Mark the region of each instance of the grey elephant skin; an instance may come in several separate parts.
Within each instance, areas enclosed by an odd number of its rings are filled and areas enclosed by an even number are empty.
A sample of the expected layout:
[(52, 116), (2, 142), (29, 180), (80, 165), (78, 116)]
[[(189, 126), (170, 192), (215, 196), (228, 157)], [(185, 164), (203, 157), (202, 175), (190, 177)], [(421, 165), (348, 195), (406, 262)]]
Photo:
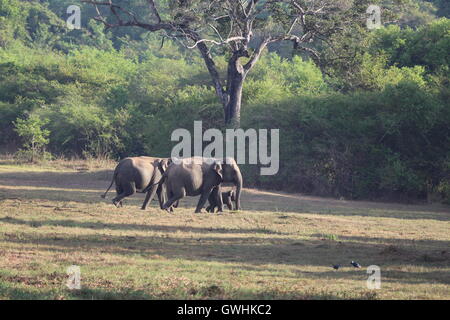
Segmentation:
[[(219, 186), (217, 191), (213, 190), (210, 195), (208, 199), (209, 203), (209, 205), (206, 209), (207, 213), (208, 212), (214, 213), (216, 207), (220, 207), (219, 201), (217, 198), (217, 193), (215, 192), (221, 192), (222, 198), (222, 203), (227, 205), (227, 206), (229, 210), (233, 210), (233, 205), (232, 201), (235, 201), (235, 194), (234, 190), (232, 190), (224, 192), (220, 190), (220, 186)], [(221, 212), (220, 210), (219, 208), (219, 212)]]
[(212, 191), (215, 190), (218, 201), (219, 211), (222, 210), (223, 205), (221, 192), (216, 187), (223, 183), (232, 183), (235, 187), (235, 204), (236, 210), (240, 210), (240, 200), (243, 181), (241, 172), (235, 160), (231, 158), (221, 159), (215, 159), (199, 157), (193, 157), (182, 159), (174, 159), (172, 164), (168, 167), (161, 182), (165, 182), (167, 186), (168, 201), (163, 205), (163, 209), (167, 209), (171, 207), (173, 203), (186, 196), (200, 196), (195, 212), (200, 213)]
[(159, 201), (161, 209), (167, 199), (166, 194), (165, 184), (157, 184), (157, 182), (161, 180), (164, 172), (170, 164), (170, 159), (164, 158), (149, 157), (145, 156), (138, 157), (128, 157), (120, 161), (118, 165), (116, 166), (111, 184), (101, 198), (105, 198), (113, 183), (115, 183), (117, 196), (112, 201), (117, 207), (122, 206), (122, 200), (126, 197), (133, 195), (137, 192), (142, 193), (147, 193), (141, 209), (145, 210), (150, 202), (154, 197), (157, 192)]

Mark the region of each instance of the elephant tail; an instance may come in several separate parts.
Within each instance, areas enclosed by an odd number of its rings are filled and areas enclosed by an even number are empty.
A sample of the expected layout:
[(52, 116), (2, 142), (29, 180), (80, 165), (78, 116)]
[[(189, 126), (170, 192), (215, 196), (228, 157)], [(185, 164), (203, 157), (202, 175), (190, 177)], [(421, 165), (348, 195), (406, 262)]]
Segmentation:
[(116, 174), (116, 173), (115, 171), (110, 185), (107, 190), (106, 190), (104, 194), (101, 195), (101, 198), (105, 199), (107, 194), (111, 188), (115, 180)]
[(158, 182), (151, 184), (150, 184), (141, 192), (144, 193), (145, 193), (149, 191), (151, 187), (156, 186), (154, 185), (159, 185), (163, 184), (166, 178), (167, 177), (165, 173), (164, 173), (160, 180)]

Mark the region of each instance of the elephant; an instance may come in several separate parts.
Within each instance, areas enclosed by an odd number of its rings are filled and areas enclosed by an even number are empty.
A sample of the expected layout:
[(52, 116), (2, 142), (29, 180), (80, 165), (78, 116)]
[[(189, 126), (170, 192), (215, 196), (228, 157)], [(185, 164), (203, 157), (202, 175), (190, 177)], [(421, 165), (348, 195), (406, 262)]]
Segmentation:
[(128, 157), (120, 161), (116, 168), (115, 167), (113, 178), (110, 185), (106, 191), (101, 197), (105, 199), (107, 194), (115, 181), (117, 195), (112, 201), (116, 207), (122, 206), (122, 200), (126, 197), (130, 196), (137, 192), (142, 193), (147, 193), (141, 209), (144, 211), (157, 192), (159, 202), (161, 209), (166, 199), (166, 188), (165, 184), (154, 184), (154, 182), (160, 181), (165, 171), (171, 163), (171, 159), (141, 156), (139, 157)]
[[(233, 205), (232, 201), (235, 201), (235, 192), (234, 190), (230, 190), (225, 192), (220, 191), (220, 186), (218, 186), (219, 190), (215, 192), (221, 192), (223, 205), (224, 204), (226, 204), (229, 210), (233, 210)], [(213, 189), (208, 199), (209, 203), (209, 205), (206, 209), (207, 213), (208, 212), (214, 213), (216, 207), (220, 207), (219, 201)], [(219, 212), (221, 212), (220, 208)]]
[(200, 196), (195, 213), (200, 213), (213, 190), (215, 190), (219, 210), (222, 210), (223, 203), (221, 194), (216, 187), (223, 183), (233, 183), (236, 188), (235, 197), (236, 210), (240, 210), (240, 200), (243, 181), (242, 175), (236, 161), (232, 158), (218, 159), (198, 157), (181, 159), (173, 159), (172, 163), (166, 170), (160, 183), (166, 183), (167, 188), (168, 200), (164, 204), (162, 208), (166, 210), (183, 197), (188, 196)]

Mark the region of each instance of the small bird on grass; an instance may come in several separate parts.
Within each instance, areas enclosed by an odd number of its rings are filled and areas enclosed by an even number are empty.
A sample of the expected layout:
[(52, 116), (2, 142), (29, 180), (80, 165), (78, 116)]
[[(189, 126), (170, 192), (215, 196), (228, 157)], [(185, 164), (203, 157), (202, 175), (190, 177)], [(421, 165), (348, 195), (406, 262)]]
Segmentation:
[(333, 269), (337, 270), (342, 266), (339, 264), (331, 266), (333, 267)]
[(350, 261), (352, 262), (350, 263), (353, 267), (357, 268), (361, 268), (361, 265), (358, 263), (354, 261)]

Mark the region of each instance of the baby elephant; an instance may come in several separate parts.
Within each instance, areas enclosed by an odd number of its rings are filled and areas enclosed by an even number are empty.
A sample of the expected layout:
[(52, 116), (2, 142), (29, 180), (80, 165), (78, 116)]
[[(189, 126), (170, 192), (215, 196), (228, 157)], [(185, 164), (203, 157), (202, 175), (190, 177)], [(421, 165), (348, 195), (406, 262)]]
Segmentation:
[[(222, 198), (223, 204), (226, 204), (229, 210), (233, 210), (233, 205), (232, 201), (235, 201), (235, 194), (234, 190), (230, 190), (230, 191), (220, 193), (222, 194)], [(211, 193), (208, 199), (209, 203), (209, 205), (206, 209), (207, 212), (215, 213), (215, 208), (218, 207), (220, 212), (220, 205), (219, 207), (217, 196), (215, 196), (214, 192), (211, 192)]]

